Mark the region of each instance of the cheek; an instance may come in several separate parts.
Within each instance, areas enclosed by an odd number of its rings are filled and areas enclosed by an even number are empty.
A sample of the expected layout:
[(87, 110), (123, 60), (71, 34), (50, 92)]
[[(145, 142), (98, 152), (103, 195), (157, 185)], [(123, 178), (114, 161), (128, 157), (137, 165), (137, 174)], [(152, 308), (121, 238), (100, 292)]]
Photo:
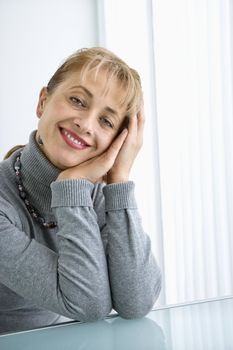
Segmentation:
[(41, 134), (42, 135), (44, 136), (48, 134), (48, 129), (49, 131), (51, 127), (50, 125), (50, 121), (49, 123), (50, 118), (48, 118), (47, 114), (43, 114), (39, 120), (38, 125), (38, 130)]
[(52, 120), (56, 119), (62, 116), (67, 112), (67, 108), (66, 107), (62, 101), (56, 100), (52, 101), (47, 104), (45, 108), (41, 117), (42, 118), (49, 121)]

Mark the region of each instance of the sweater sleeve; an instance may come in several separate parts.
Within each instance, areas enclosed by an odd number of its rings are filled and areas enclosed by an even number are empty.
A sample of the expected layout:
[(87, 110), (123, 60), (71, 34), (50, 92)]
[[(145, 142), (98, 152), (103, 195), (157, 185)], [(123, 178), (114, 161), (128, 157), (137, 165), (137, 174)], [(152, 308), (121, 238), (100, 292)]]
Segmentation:
[(91, 195), (94, 185), (84, 180), (55, 181), (51, 184), (52, 196), (52, 205), (58, 224), (58, 254), (35, 240), (31, 239), (10, 220), (6, 213), (10, 211), (9, 205), (5, 212), (0, 212), (0, 279), (3, 284), (37, 306), (80, 321), (90, 321), (104, 318), (112, 309), (106, 258), (95, 211), (94, 212)]
[(161, 287), (161, 277), (160, 270), (152, 253), (150, 240), (147, 234), (143, 230), (139, 213), (137, 207), (134, 194), (134, 182), (127, 182), (125, 183), (111, 184), (104, 187), (103, 191), (105, 198), (105, 215), (106, 223), (103, 229), (108, 231), (102, 234), (107, 236), (107, 256), (113, 307), (119, 314), (122, 318), (130, 318), (141, 317), (147, 314), (153, 306), (159, 294)]

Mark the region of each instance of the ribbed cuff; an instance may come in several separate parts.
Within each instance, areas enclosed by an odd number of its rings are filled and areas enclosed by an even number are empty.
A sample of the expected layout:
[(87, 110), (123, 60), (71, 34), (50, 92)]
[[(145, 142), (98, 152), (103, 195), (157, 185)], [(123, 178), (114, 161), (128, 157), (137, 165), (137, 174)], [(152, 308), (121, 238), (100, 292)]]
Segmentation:
[(78, 180), (72, 179), (70, 180), (62, 180), (56, 181), (51, 183), (52, 197), (51, 206), (52, 208), (57, 207), (63, 207), (82, 206), (93, 207), (92, 197), (91, 199), (91, 193), (95, 185), (86, 180), (80, 179)]
[(103, 188), (103, 192), (105, 197), (105, 210), (108, 211), (112, 210), (131, 209), (137, 209), (137, 206), (134, 194), (134, 190), (135, 184), (131, 181), (127, 181), (129, 182), (111, 184), (107, 185)]

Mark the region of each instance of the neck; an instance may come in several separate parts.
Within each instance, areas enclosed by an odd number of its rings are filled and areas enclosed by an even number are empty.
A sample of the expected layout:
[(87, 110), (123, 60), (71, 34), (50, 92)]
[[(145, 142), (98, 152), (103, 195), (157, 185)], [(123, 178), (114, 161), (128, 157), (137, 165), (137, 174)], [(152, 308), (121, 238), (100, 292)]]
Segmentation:
[(24, 147), (21, 158), (21, 173), (22, 181), (27, 192), (29, 197), (30, 202), (39, 210), (50, 211), (51, 209), (51, 195), (50, 184), (57, 179), (60, 172), (61, 171), (57, 168), (47, 159), (36, 141), (36, 134), (34, 131), (30, 136), (29, 143)]

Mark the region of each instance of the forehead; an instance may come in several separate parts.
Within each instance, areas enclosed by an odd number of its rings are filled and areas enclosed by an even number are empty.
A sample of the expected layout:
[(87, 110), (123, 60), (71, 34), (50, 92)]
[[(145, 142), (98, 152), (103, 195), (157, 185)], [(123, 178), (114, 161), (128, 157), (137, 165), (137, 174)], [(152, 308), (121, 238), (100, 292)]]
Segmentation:
[(112, 95), (117, 95), (122, 98), (125, 94), (125, 90), (121, 81), (114, 77), (110, 77), (109, 73), (105, 71), (89, 70), (83, 76), (80, 71), (69, 72), (65, 77), (62, 83), (60, 84), (62, 88), (68, 88), (72, 86), (88, 86), (92, 90), (97, 90), (99, 95), (105, 96)]
[(123, 101), (125, 100), (125, 89), (122, 84), (120, 80), (115, 77), (110, 77), (107, 71), (102, 71), (90, 70), (83, 75), (78, 71), (68, 73), (63, 81), (58, 88), (62, 92), (74, 92), (76, 91), (85, 95), (89, 98), (95, 100), (99, 103), (111, 108), (117, 111), (117, 113), (123, 117), (126, 113), (126, 106)]

